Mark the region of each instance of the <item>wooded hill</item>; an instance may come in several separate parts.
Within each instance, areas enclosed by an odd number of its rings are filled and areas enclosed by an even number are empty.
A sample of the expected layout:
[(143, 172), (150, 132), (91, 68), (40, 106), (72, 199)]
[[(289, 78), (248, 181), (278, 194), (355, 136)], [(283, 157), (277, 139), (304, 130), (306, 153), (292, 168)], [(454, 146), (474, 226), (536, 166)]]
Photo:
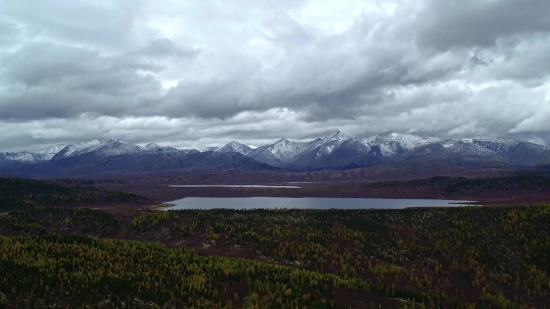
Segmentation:
[[(27, 192), (16, 185), (32, 188), (34, 196), (44, 196), (43, 201), (53, 201), (47, 194), (62, 195), (62, 188), (50, 188), (45, 184), (9, 179), (12, 198), (31, 201), (24, 210), (14, 210), (0, 216), (0, 253), (0, 307), (9, 308), (97, 308), (419, 308), (550, 308), (547, 302), (550, 289), (550, 205), (474, 207), (388, 210), (216, 210), (151, 211), (128, 207), (109, 212), (85, 208), (41, 206), (36, 198), (18, 197), (15, 192)], [(70, 198), (57, 200), (65, 202), (75, 197), (65, 192)]]

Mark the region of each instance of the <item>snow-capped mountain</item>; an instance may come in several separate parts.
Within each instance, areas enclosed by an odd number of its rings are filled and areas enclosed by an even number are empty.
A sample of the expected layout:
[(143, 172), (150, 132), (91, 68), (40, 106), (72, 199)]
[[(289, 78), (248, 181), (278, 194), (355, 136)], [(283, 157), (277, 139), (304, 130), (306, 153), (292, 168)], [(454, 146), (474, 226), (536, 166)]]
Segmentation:
[(65, 145), (56, 145), (32, 152), (8, 152), (0, 153), (0, 161), (3, 169), (13, 165), (15, 170), (21, 170), (22, 166), (36, 165), (42, 171), (61, 169), (80, 170), (137, 170), (198, 169), (275, 170), (279, 168), (297, 171), (308, 171), (355, 168), (406, 161), (410, 163), (424, 161), (455, 165), (507, 164), (511, 165), (532, 166), (550, 163), (550, 149), (544, 146), (510, 138), (478, 136), (471, 138), (445, 139), (415, 134), (391, 132), (387, 132), (372, 136), (355, 138), (337, 130), (323, 137), (306, 142), (291, 141), (285, 138), (281, 139), (274, 143), (254, 148), (234, 141), (220, 147), (211, 147), (202, 152), (195, 150), (184, 150), (171, 147), (163, 147), (153, 143), (141, 146), (114, 138), (103, 140), (95, 140)]
[(419, 147), (429, 144), (440, 142), (441, 140), (440, 138), (414, 134), (401, 133), (393, 132), (385, 132), (380, 134), (368, 137), (358, 139), (364, 144), (369, 147), (373, 145), (388, 145), (382, 148), (386, 149), (388, 156), (392, 150), (389, 150), (395, 147), (390, 144), (398, 144), (400, 148), (406, 151), (410, 151)]
[(495, 152), (480, 145), (476, 143), (475, 144), (473, 139), (466, 138), (462, 139), (454, 139), (444, 140), (440, 142), (429, 144), (418, 149), (416, 153), (417, 155), (428, 154), (455, 154), (462, 155), (485, 156), (494, 156)]
[(313, 159), (317, 159), (325, 155), (329, 154), (340, 146), (345, 141), (352, 138), (352, 137), (337, 130), (322, 138), (318, 138), (309, 142), (301, 142), (291, 141), (285, 138), (281, 139), (275, 143), (262, 146), (251, 151), (248, 155), (249, 156), (261, 162), (280, 167), (292, 165), (302, 165), (296, 162), (300, 161), (308, 161)]
[(499, 155), (495, 152), (480, 145), (475, 143), (473, 139), (466, 138), (462, 139), (451, 139), (422, 146), (404, 154), (400, 159), (411, 161), (425, 161), (427, 160), (443, 162), (448, 164), (457, 165), (478, 165), (484, 163), (507, 163), (505, 158)]
[(162, 149), (163, 147), (155, 143), (150, 143), (143, 147), (144, 150), (153, 150)]
[(521, 141), (509, 138), (499, 137), (489, 137), (477, 136), (472, 138), (473, 143), (483, 147), (483, 148), (488, 149), (494, 152), (499, 154), (503, 154), (508, 152), (518, 145)]
[(348, 140), (353, 139), (353, 137), (345, 134), (338, 130), (332, 132), (315, 143), (315, 147), (312, 151), (317, 160), (323, 156), (331, 154), (335, 150), (344, 142)]
[(65, 158), (87, 154), (93, 154), (97, 156), (113, 156), (125, 154), (139, 153), (143, 150), (140, 146), (130, 143), (122, 141), (116, 138), (111, 138), (106, 140), (94, 140), (86, 142), (82, 142), (69, 145), (64, 148), (53, 157), (52, 160), (57, 160)]
[(150, 143), (143, 147), (142, 146), (142, 150), (146, 153), (165, 153), (184, 152), (188, 152), (192, 150), (184, 150), (171, 147), (167, 146), (161, 146), (157, 144), (153, 143)]
[(55, 154), (56, 154), (69, 145), (70, 144), (57, 144), (39, 150), (33, 151), (26, 151), (32, 153), (48, 155), (50, 160)]
[(29, 163), (34, 162), (47, 161), (51, 159), (51, 155), (27, 152), (0, 152), (0, 161), (12, 161)]
[(202, 152), (214, 151), (218, 149), (220, 147), (213, 146), (211, 147), (206, 147)]
[(311, 147), (317, 140), (310, 142), (300, 142), (290, 141), (284, 138), (275, 143), (262, 146), (251, 151), (248, 155), (258, 161), (275, 166), (283, 166), (293, 161), (301, 154), (305, 151), (311, 148)]
[(68, 145), (66, 144), (59, 144), (53, 145), (39, 150), (33, 151), (11, 152), (6, 152), (0, 153), (0, 161), (13, 161), (29, 163), (45, 161), (49, 161), (54, 155), (62, 149)]
[(289, 168), (295, 170), (312, 170), (335, 169), (368, 166), (401, 161), (436, 160), (444, 163), (461, 165), (466, 164), (471, 165), (489, 163), (487, 162), (521, 165), (536, 165), (550, 162), (550, 149), (543, 146), (508, 138), (492, 137), (483, 137), (452, 139), (443, 139), (436, 137), (407, 133), (387, 132), (372, 136), (357, 138), (336, 131), (324, 137), (316, 139), (310, 142), (294, 142), (283, 139), (274, 144), (263, 146), (253, 151), (248, 155), (259, 161), (275, 166)]
[(217, 152), (226, 153), (234, 152), (239, 153), (245, 155), (249, 154), (252, 150), (249, 146), (233, 141), (231, 142), (213, 150), (213, 151)]
[(550, 153), (549, 148), (544, 146), (528, 142), (521, 142), (504, 154), (503, 155), (510, 163), (518, 165), (523, 165), (530, 166), (539, 165), (543, 164), (550, 163)]
[(293, 164), (293, 168), (312, 170), (345, 168), (355, 166), (368, 166), (392, 162), (396, 160), (398, 156), (427, 144), (439, 142), (440, 138), (411, 134), (405, 134), (393, 132), (387, 132), (372, 136), (360, 138), (355, 138), (339, 131), (335, 131), (320, 140), (317, 148), (310, 152), (303, 154), (297, 162)]

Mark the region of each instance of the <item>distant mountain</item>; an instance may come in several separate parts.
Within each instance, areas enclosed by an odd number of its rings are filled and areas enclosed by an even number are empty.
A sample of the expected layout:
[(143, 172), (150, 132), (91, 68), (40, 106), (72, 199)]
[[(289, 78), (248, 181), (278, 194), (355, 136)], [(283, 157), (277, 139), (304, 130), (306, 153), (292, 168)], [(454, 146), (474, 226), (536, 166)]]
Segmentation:
[(53, 157), (52, 160), (57, 160), (70, 157), (78, 156), (90, 153), (96, 156), (105, 157), (127, 154), (139, 153), (144, 149), (137, 145), (119, 140), (115, 138), (111, 138), (106, 140), (94, 140), (87, 142), (82, 142), (69, 145), (64, 148)]
[(46, 155), (47, 160), (49, 160), (63, 149), (69, 145), (67, 144), (57, 144), (35, 151), (26, 151), (30, 153), (42, 154)]
[(256, 161), (239, 153), (228, 153), (200, 152), (195, 150), (193, 151), (182, 151), (158, 153), (144, 152), (137, 154), (129, 154), (107, 157), (98, 157), (88, 154), (78, 157), (73, 157), (63, 160), (48, 162), (47, 166), (41, 164), (41, 168), (47, 168), (40, 173), (55, 174), (62, 170), (62, 174), (70, 173), (68, 174), (78, 175), (96, 173), (119, 172), (154, 171), (177, 170), (225, 170), (248, 171), (272, 171), (278, 169)]
[(283, 139), (274, 144), (260, 147), (248, 155), (259, 161), (267, 164), (299, 171), (308, 171), (355, 168), (404, 161), (438, 161), (446, 164), (457, 165), (505, 164), (532, 166), (550, 163), (550, 149), (543, 146), (523, 141), (508, 138), (492, 137), (480, 137), (456, 139), (444, 139), (422, 135), (391, 132), (387, 132), (372, 136), (360, 138), (354, 138), (339, 131), (335, 131), (324, 137), (308, 142), (295, 142)]
[(184, 152), (188, 152), (197, 151), (195, 150), (183, 150), (171, 147), (164, 147), (154, 143), (151, 143), (143, 147), (144, 152), (149, 153), (165, 153)]
[(528, 142), (520, 142), (513, 148), (509, 151), (502, 155), (511, 163), (518, 165), (533, 166), (550, 163), (550, 155), (549, 148), (544, 146)]
[(1, 152), (0, 155), (0, 161), (13, 161), (30, 163), (50, 160), (52, 156), (48, 155), (49, 154), (44, 154), (25, 152)]
[(337, 131), (322, 139), (321, 145), (316, 150), (302, 156), (298, 162), (293, 165), (295, 168), (311, 170), (336, 169), (375, 165), (387, 163), (395, 161), (399, 161), (398, 156), (427, 144), (439, 142), (439, 138), (410, 134), (404, 134), (392, 132), (387, 132), (373, 136), (361, 138), (354, 138)]
[(251, 151), (248, 155), (258, 161), (275, 166), (284, 166), (294, 161), (301, 154), (309, 149), (315, 144), (317, 140), (310, 142), (300, 142), (290, 141), (284, 138), (275, 143), (259, 147)]
[(323, 137), (308, 141), (293, 141), (283, 138), (274, 143), (255, 148), (233, 141), (220, 147), (210, 147), (201, 152), (193, 149), (187, 150), (161, 146), (151, 143), (145, 146), (141, 146), (114, 138), (103, 140), (95, 140), (65, 145), (56, 145), (36, 151), (10, 152), (0, 153), (0, 166), (10, 175), (19, 173), (52, 174), (121, 171), (135, 171), (185, 169), (236, 170), (247, 171), (275, 170), (312, 171), (350, 169), (392, 163), (405, 162), (425, 166), (426, 162), (456, 166), (506, 165), (531, 166), (550, 164), (550, 149), (544, 146), (510, 138), (477, 136), (471, 138), (445, 139), (415, 134), (387, 132), (372, 136), (356, 138), (336, 130)]
[(68, 145), (66, 144), (56, 144), (58, 145), (53, 145), (46, 148), (34, 151), (10, 152), (0, 152), (0, 161), (15, 161), (27, 163), (31, 163), (45, 161), (49, 160), (62, 149)]
[(259, 147), (251, 151), (248, 155), (257, 160), (274, 166), (283, 167), (291, 167), (295, 169), (305, 166), (309, 166), (313, 161), (318, 160), (322, 157), (328, 155), (337, 148), (345, 141), (353, 138), (337, 130), (322, 138), (318, 138), (309, 142), (297, 142), (288, 140), (284, 138), (275, 143)]
[[(164, 147), (151, 143), (143, 147), (114, 138), (104, 140), (95, 140), (62, 146), (57, 145), (44, 150), (39, 150), (43, 153), (14, 152), (0, 153), (0, 167), (5, 168), (4, 175), (26, 175), (30, 176), (49, 175), (87, 175), (100, 173), (119, 172), (176, 170), (208, 170), (269, 171), (278, 169), (228, 149), (226, 152), (218, 151), (200, 152), (194, 149), (188, 150)], [(51, 154), (56, 148), (60, 149), (57, 153)], [(252, 149), (246, 146), (240, 149)]]
[(398, 144), (400, 148), (406, 151), (411, 151), (425, 145), (432, 144), (436, 143), (441, 141), (441, 139), (436, 137), (431, 137), (422, 135), (401, 133), (393, 132), (387, 132), (376, 135), (368, 137), (360, 138), (359, 140), (366, 145), (387, 145), (387, 147), (381, 147), (386, 149), (388, 155), (392, 155), (393, 151), (389, 149), (393, 148), (392, 144), (394, 145)]
[(252, 150), (253, 149), (248, 146), (234, 141), (213, 150), (215, 152), (225, 153), (229, 153), (233, 152), (238, 153), (245, 155), (249, 154)]
[(214, 151), (220, 147), (213, 146), (211, 147), (207, 147), (202, 151), (205, 152), (210, 151)]

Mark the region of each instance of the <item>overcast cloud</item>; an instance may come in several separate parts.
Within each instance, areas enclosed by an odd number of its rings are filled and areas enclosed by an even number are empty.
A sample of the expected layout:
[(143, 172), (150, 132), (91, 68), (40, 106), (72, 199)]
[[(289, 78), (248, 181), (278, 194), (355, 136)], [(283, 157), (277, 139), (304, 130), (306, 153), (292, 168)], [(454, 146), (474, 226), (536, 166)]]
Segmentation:
[(256, 146), (283, 138), (299, 140), (317, 137), (335, 129), (359, 136), (375, 134), (386, 131), (413, 132), (445, 137), (484, 135), (511, 136), (550, 146), (550, 0), (428, 0), (408, 1), (264, 0), (202, 1), (150, 0), (87, 1), (83, 0), (0, 0), (0, 151), (35, 149), (51, 144), (114, 137), (137, 143), (153, 142), (183, 148), (202, 148), (235, 140)]

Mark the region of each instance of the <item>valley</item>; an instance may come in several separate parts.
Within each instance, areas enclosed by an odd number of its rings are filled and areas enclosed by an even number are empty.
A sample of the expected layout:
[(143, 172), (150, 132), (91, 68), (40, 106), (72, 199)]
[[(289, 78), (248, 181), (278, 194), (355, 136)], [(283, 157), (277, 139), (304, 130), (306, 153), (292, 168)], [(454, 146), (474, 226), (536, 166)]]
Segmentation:
[[(342, 176), (351, 175), (348, 181), (330, 181), (330, 172), (311, 173), (308, 180), (319, 180), (305, 183), (294, 183), (309, 177), (304, 174), (298, 174), (274, 173), (182, 174), (167, 175), (157, 174), (136, 175), (112, 178), (113, 181), (97, 183), (107, 190), (122, 191), (145, 195), (152, 201), (159, 203), (187, 197), (286, 197), (367, 198), (426, 199), (473, 200), (485, 205), (494, 204), (550, 203), (550, 177), (512, 172), (501, 173), (492, 171), (490, 177), (440, 176), (404, 180), (393, 178), (393, 174), (388, 173), (384, 174), (390, 180), (378, 181), (357, 179), (353, 176), (362, 177), (360, 171), (338, 172)], [(261, 184), (266, 187), (246, 188), (238, 185)], [(220, 184), (228, 187), (200, 187), (195, 184), (209, 185)], [(269, 188), (269, 186), (289, 186), (301, 188)], [(192, 187), (172, 187), (176, 184), (189, 185)], [(77, 184), (80, 180), (74, 179), (67, 182)]]
[[(8, 275), (0, 280), (0, 305), (7, 308), (24, 307), (46, 308), (54, 303), (69, 307), (76, 304), (139, 308), (178, 307), (237, 308), (245, 307), (272, 308), (298, 307), (315, 308), (545, 308), (550, 286), (547, 267), (550, 260), (547, 223), (550, 212), (550, 177), (522, 176), (488, 178), (434, 177), (425, 179), (351, 183), (302, 183), (300, 188), (171, 187), (167, 184), (181, 183), (180, 176), (144, 177), (140, 179), (59, 179), (46, 181), (0, 177), (0, 271)], [(410, 198), (413, 194), (435, 196), (470, 196), (497, 206), (438, 208), (380, 209), (268, 209), (246, 210), (224, 209), (163, 211), (159, 204), (171, 196), (263, 196), (288, 197), (321, 196), (395, 197), (401, 195)], [(30, 275), (41, 283), (30, 286)], [(528, 196), (539, 198), (526, 206)], [(45, 261), (55, 261), (46, 268)]]
[(0, 1), (0, 309), (550, 309), (550, 24), (548, 0), (427, 1), (132, 1), (14, 1)]

